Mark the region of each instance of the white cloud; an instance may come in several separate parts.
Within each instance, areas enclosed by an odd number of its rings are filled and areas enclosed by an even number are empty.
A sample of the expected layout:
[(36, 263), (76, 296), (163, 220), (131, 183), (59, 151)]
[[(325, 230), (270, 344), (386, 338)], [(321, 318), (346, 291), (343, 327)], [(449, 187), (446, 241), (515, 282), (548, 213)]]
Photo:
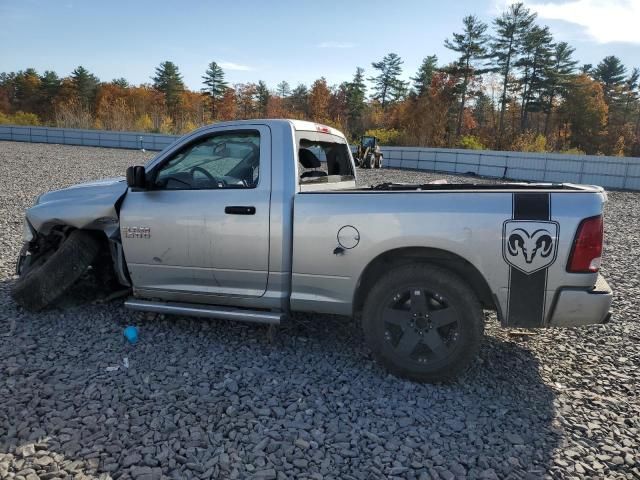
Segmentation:
[(541, 19), (560, 20), (576, 24), (584, 27), (586, 34), (599, 43), (621, 42), (630, 43), (640, 43), (640, 34), (638, 30), (640, 18), (640, 0), (573, 0), (565, 3), (555, 2), (538, 3), (526, 2), (528, 8), (536, 12)]
[(228, 62), (224, 61), (217, 64), (222, 68), (226, 70), (246, 71), (250, 71), (254, 69), (253, 68), (249, 66), (235, 63), (233, 62)]
[(355, 44), (350, 42), (328, 41), (324, 41), (317, 45), (318, 48), (327, 48), (346, 49), (353, 48), (356, 46)]

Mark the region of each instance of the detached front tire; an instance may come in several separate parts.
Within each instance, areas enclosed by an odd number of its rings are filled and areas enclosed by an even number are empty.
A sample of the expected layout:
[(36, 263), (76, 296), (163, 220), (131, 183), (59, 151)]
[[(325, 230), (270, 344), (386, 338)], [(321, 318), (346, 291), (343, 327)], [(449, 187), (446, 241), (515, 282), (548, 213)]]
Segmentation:
[(34, 259), (32, 266), (22, 273), (14, 285), (11, 292), (13, 299), (24, 308), (31, 311), (39, 311), (53, 303), (86, 272), (98, 254), (100, 249), (99, 242), (87, 231), (75, 230), (61, 243), (57, 249), (47, 257), (42, 259)]
[(390, 372), (401, 377), (420, 382), (440, 382), (450, 380), (467, 368), (479, 350), (484, 328), (484, 318), (481, 306), (476, 296), (469, 286), (455, 274), (443, 268), (427, 264), (414, 264), (397, 267), (379, 279), (368, 294), (363, 311), (363, 326), (365, 339), (376, 360)]

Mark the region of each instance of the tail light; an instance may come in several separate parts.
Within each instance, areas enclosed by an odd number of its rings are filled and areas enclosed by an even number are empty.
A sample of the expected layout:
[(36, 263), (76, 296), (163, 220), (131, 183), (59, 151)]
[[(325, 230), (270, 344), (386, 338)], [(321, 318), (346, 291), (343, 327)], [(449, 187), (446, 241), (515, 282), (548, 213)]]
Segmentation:
[(578, 227), (567, 266), (567, 271), (571, 273), (593, 273), (598, 272), (601, 261), (603, 242), (603, 220), (601, 215), (592, 217), (583, 220)]

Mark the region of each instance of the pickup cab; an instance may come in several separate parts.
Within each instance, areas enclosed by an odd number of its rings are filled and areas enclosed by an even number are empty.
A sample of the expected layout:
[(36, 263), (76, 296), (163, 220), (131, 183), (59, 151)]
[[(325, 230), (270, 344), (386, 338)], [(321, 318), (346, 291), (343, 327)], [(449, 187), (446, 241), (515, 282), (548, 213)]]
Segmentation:
[(12, 288), (14, 299), (26, 309), (38, 310), (50, 305), (88, 270), (112, 272), (119, 284), (131, 289), (125, 307), (136, 310), (277, 324), (293, 312), (313, 312), (359, 318), (373, 356), (392, 373), (418, 381), (441, 381), (455, 376), (471, 362), (481, 343), (485, 318), (483, 310), (494, 310), (503, 327), (570, 327), (608, 321), (612, 292), (599, 271), (603, 239), (603, 209), (607, 195), (601, 187), (565, 184), (401, 184), (357, 185), (353, 158), (346, 137), (335, 129), (315, 123), (293, 120), (250, 120), (211, 124), (176, 141), (144, 166), (129, 167), (124, 178), (87, 183), (41, 195), (26, 213), (23, 247), (17, 265), (18, 278)]

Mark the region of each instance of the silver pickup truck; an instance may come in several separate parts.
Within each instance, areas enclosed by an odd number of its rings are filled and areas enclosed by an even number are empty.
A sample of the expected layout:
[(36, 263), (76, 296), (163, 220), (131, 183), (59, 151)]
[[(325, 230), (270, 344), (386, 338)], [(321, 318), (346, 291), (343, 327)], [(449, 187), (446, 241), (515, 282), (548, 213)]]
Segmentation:
[(527, 328), (583, 325), (608, 321), (612, 294), (604, 278), (598, 274), (603, 240), (603, 208), (607, 196), (601, 187), (564, 184), (392, 184), (358, 187), (352, 155), (344, 135), (332, 128), (309, 122), (285, 120), (250, 120), (209, 125), (181, 138), (143, 166), (130, 167), (125, 178), (83, 184), (43, 194), (26, 213), (24, 243), (16, 269), (19, 276), (13, 288), (13, 298), (26, 309), (39, 310), (52, 303), (88, 270), (112, 272), (118, 282), (132, 290), (124, 306), (136, 310), (277, 324), (291, 312), (314, 312), (360, 317), (365, 337), (374, 357), (391, 372), (417, 381), (440, 381), (456, 375), (472, 360), (480, 344), (485, 320), (483, 309), (496, 311), (502, 326)]

